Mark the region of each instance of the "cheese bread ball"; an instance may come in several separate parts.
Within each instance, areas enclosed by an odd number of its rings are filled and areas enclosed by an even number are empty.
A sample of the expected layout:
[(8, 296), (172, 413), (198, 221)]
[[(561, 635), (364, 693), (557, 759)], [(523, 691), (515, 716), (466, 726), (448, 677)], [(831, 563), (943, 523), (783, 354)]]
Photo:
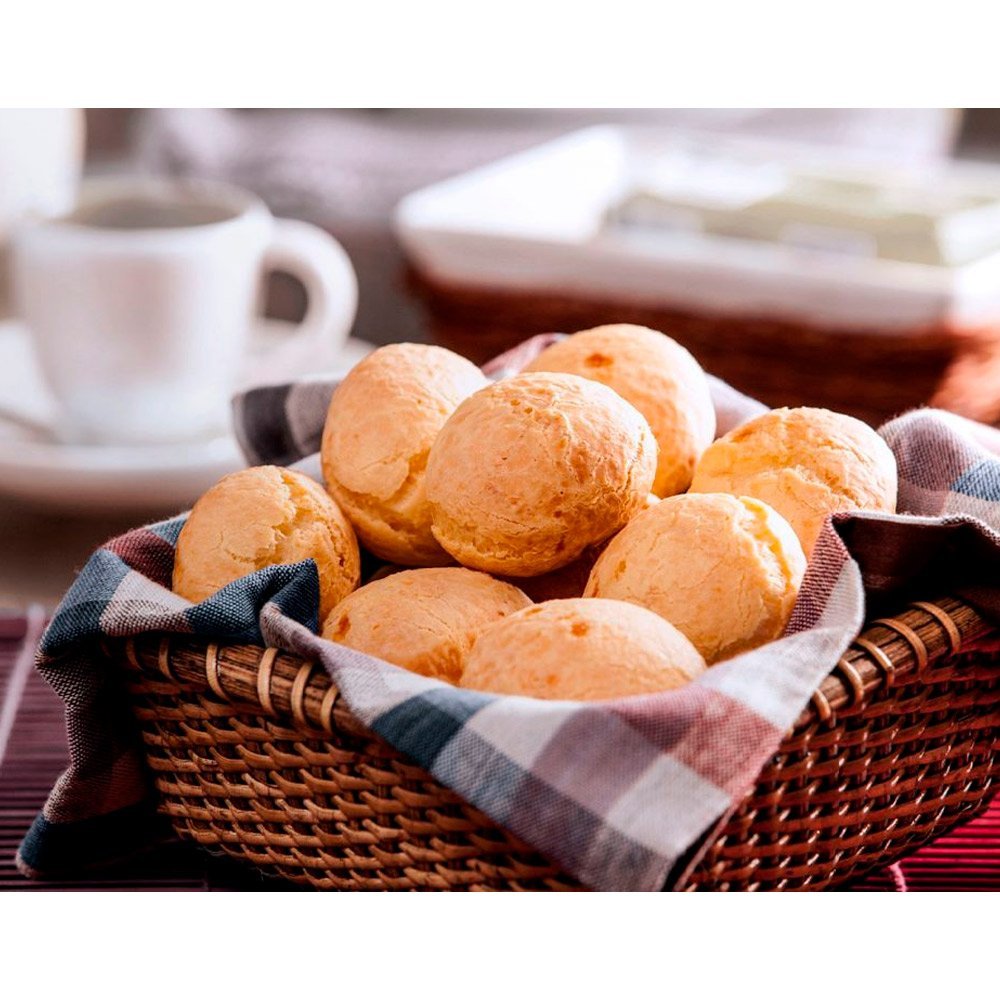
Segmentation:
[(583, 331), (550, 346), (526, 367), (526, 371), (567, 372), (598, 381), (612, 388), (640, 411), (648, 422), (660, 448), (653, 492), (660, 496), (673, 495), (687, 490), (697, 459), (715, 437), (716, 417), (706, 376), (694, 357), (683, 347), (664, 334), (641, 326), (616, 324)]
[(503, 617), (531, 605), (531, 601), (516, 587), (463, 567), (408, 570), (396, 573), (360, 588), (335, 607), (323, 626), (323, 637), (398, 665), (420, 674), (454, 683), (458, 681), (467, 655), (477, 635)]
[(858, 510), (894, 512), (897, 493), (897, 470), (894, 456), (885, 441), (863, 421), (821, 408), (785, 408), (770, 411), (731, 431), (707, 449), (696, 468), (691, 490), (698, 492), (723, 492), (760, 498), (784, 516), (796, 532), (807, 555), (811, 553), (828, 513)]
[(310, 477), (284, 468), (261, 466), (238, 471), (224, 477), (196, 502), (181, 531), (176, 544), (173, 583), (174, 592), (194, 602), (202, 601), (233, 581), (265, 567), (311, 559), (316, 563), (320, 590), (320, 620), (358, 584), (360, 575), (359, 551), (353, 529), (333, 499)]
[(789, 524), (768, 505), (756, 499), (720, 494), (688, 494), (666, 499), (633, 520), (608, 546), (591, 572), (585, 595), (630, 601), (656, 612), (677, 627), (711, 664), (780, 637), (790, 616), (807, 564), (802, 548)]
[(462, 565), (503, 575), (534, 576), (569, 564), (588, 547), (611, 536), (645, 504), (656, 469), (656, 444), (647, 422), (635, 408), (606, 386), (573, 375), (537, 373), (512, 376), (480, 390), (460, 405), (442, 429), (431, 449), (425, 481), (434, 537)]
[(322, 468), (327, 487), (353, 523), (362, 544), (380, 558), (406, 566), (443, 565), (451, 562), (431, 534), (430, 512), (424, 495), (424, 474), (429, 450), (442, 426), (461, 401), (488, 383), (484, 375), (471, 362), (443, 348), (416, 344), (393, 344), (376, 350), (352, 369), (335, 391), (329, 407), (321, 447)]
[(705, 669), (705, 661), (689, 641), (668, 622), (641, 607), (614, 600), (569, 599), (551, 601), (520, 611), (482, 633), (474, 644), (461, 679), (462, 687), (497, 693), (566, 700), (597, 700), (672, 690), (687, 683)]

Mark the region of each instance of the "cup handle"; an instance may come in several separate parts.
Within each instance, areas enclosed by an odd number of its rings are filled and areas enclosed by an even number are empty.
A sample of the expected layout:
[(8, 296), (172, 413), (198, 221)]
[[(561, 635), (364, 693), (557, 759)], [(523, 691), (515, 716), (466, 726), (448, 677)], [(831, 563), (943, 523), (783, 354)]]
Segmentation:
[(357, 277), (349, 257), (340, 243), (323, 229), (302, 221), (276, 218), (271, 240), (265, 252), (264, 270), (288, 273), (302, 282), (307, 293), (306, 314), (293, 335), (298, 350), (315, 352), (317, 358), (328, 356), (341, 349), (346, 342), (356, 317), (358, 298)]

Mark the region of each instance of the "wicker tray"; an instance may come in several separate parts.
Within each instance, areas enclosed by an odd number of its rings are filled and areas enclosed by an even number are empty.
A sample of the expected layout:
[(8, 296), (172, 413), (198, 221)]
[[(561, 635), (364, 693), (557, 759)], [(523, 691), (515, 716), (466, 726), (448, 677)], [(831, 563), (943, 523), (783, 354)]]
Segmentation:
[[(414, 765), (356, 721), (321, 668), (270, 648), (207, 645), (178, 636), (149, 635), (106, 643), (106, 653), (125, 675), (161, 810), (181, 837), (245, 860), (269, 874), (327, 889), (579, 889), (559, 869)], [(1000, 770), (997, 736), (1000, 724), (1000, 633), (954, 597), (914, 604), (895, 618), (872, 621), (815, 695), (748, 796), (706, 836), (677, 883), (676, 888), (726, 890), (820, 889), (838, 886), (904, 856), (987, 806)]]
[(931, 403), (988, 424), (1000, 422), (1000, 322), (975, 328), (960, 328), (945, 324), (890, 332), (817, 326), (758, 316), (698, 313), (633, 299), (603, 300), (574, 294), (468, 286), (445, 282), (411, 268), (408, 281), (411, 290), (424, 304), (433, 341), (481, 363), (541, 332), (579, 330), (610, 322), (636, 323), (664, 331), (692, 351), (706, 370), (770, 406), (823, 406), (856, 416), (876, 426), (903, 411)]

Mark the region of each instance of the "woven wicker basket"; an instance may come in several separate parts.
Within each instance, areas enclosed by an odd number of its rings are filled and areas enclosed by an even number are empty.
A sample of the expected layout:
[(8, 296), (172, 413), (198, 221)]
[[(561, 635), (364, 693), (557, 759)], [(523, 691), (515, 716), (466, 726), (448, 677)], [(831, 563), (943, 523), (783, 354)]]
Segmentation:
[[(107, 643), (106, 654), (124, 669), (161, 812), (169, 816), (179, 836), (247, 861), (268, 874), (326, 889), (579, 889), (554, 865), (407, 760), (353, 717), (322, 669), (270, 648), (208, 645), (177, 636), (149, 635)], [(748, 796), (704, 838), (675, 886), (687, 890), (821, 889), (838, 886), (905, 855), (987, 806), (1000, 772), (1000, 657), (1000, 634), (961, 601), (949, 598), (913, 605), (894, 618), (873, 621), (815, 695)]]
[(468, 286), (439, 280), (411, 269), (409, 287), (426, 308), (429, 329), (435, 342), (482, 363), (540, 332), (581, 330), (605, 323), (636, 323), (664, 331), (692, 351), (706, 370), (770, 406), (823, 406), (853, 415), (875, 426), (908, 409), (930, 403), (989, 424), (1000, 422), (1000, 322), (971, 329), (944, 324), (894, 331), (834, 328), (761, 317), (686, 311), (636, 299), (603, 300), (576, 294)]

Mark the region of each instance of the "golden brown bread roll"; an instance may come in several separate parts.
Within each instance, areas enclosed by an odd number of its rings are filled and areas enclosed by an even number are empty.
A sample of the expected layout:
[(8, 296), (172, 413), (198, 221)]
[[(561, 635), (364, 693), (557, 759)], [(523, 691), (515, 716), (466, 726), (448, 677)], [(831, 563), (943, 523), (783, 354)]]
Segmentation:
[(784, 516), (796, 532), (807, 555), (811, 554), (827, 514), (850, 510), (895, 511), (898, 472), (892, 451), (879, 435), (860, 420), (818, 407), (772, 410), (729, 432), (706, 450), (696, 468), (691, 488), (692, 492), (723, 492), (760, 498)]
[(530, 605), (530, 600), (516, 587), (494, 579), (486, 574), (458, 567), (421, 569), (398, 572), (366, 585), (348, 596), (335, 607), (324, 624), (323, 637), (380, 658), (426, 676), (457, 682), (474, 639), (483, 630), (505, 616)]
[(643, 608), (615, 600), (572, 599), (551, 601), (519, 611), (483, 632), (475, 642), (461, 678), (461, 686), (494, 693), (571, 700), (597, 700), (669, 690), (687, 683), (705, 669), (705, 662), (689, 641), (667, 621)]
[(181, 531), (176, 544), (173, 583), (174, 592), (194, 602), (204, 600), (232, 581), (267, 566), (314, 560), (319, 577), (320, 595), (320, 621), (336, 603), (357, 587), (360, 574), (359, 550), (352, 528), (332, 498), (309, 477), (285, 468), (262, 466), (238, 471), (223, 478), (197, 501)]
[(526, 367), (525, 371), (565, 372), (596, 380), (610, 387), (638, 409), (648, 421), (659, 446), (658, 464), (652, 492), (663, 497), (687, 490), (697, 460), (715, 436), (716, 419), (707, 378), (696, 360), (686, 349), (664, 334), (644, 327), (627, 324), (615, 324), (582, 331), (550, 346)]
[(585, 592), (586, 596), (612, 598), (637, 603), (663, 616), (686, 635), (710, 664), (780, 637), (791, 614), (806, 567), (805, 555), (790, 525), (768, 505), (756, 499), (720, 494), (688, 494), (665, 499), (633, 520), (612, 540), (594, 567)]
[(645, 504), (656, 468), (656, 445), (647, 422), (635, 408), (606, 386), (573, 375), (535, 373), (510, 377), (479, 391), (459, 406), (440, 432), (430, 452), (425, 482), (435, 538), (460, 564), (508, 576), (534, 576), (569, 564), (588, 547), (611, 536)]
[(393, 344), (376, 350), (351, 370), (335, 391), (329, 407), (321, 448), (322, 466), (327, 488), (350, 518), (362, 543), (380, 558), (407, 566), (442, 565), (451, 562), (431, 534), (430, 515), (424, 492), (424, 472), (430, 447), (447, 418), (464, 398), (487, 384), (486, 378), (471, 362), (443, 348), (417, 344)]

